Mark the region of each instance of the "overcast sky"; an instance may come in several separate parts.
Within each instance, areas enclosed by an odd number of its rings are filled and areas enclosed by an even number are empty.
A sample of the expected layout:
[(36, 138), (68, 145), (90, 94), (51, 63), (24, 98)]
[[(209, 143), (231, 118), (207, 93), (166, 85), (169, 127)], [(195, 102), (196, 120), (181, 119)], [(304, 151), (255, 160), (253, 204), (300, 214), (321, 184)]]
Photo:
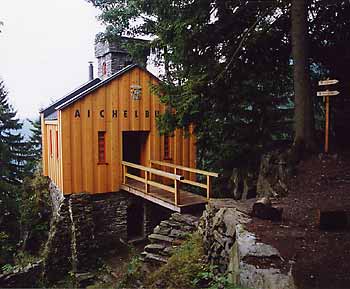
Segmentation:
[[(96, 19), (99, 11), (83, 0), (0, 0), (0, 21), (4, 22), (0, 36), (0, 76), (4, 81), (9, 93), (9, 99), (17, 110), (20, 118), (32, 118), (38, 116), (39, 109), (49, 104), (51, 100), (57, 99), (88, 80), (88, 61), (95, 60), (94, 53), (94, 42), (95, 34), (103, 30)], [(95, 64), (95, 77), (97, 70)]]

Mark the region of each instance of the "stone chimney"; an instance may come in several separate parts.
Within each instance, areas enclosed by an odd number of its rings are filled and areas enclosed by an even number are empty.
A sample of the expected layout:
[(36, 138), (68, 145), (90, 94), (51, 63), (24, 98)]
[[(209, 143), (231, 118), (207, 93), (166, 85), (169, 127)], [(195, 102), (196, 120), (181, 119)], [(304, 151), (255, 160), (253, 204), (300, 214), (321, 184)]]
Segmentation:
[[(130, 55), (127, 51), (123, 46), (126, 42), (134, 41), (141, 42), (146, 40), (132, 39), (134, 38), (121, 37), (120, 41), (118, 42), (100, 41), (95, 44), (95, 55), (98, 61), (98, 76), (101, 80), (107, 78), (130, 64), (135, 63)], [(147, 62), (147, 56), (142, 62), (137, 64), (145, 67)]]

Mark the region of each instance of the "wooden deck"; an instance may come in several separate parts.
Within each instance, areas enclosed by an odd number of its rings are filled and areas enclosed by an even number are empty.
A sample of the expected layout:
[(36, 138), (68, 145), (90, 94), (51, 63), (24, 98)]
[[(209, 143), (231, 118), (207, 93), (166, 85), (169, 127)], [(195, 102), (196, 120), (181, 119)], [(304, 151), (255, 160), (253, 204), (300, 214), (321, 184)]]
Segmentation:
[[(201, 208), (203, 209), (205, 205), (211, 197), (211, 177), (218, 177), (218, 174), (195, 169), (157, 161), (150, 161), (150, 166), (148, 167), (128, 162), (122, 161), (123, 171), (123, 181), (121, 187), (121, 189), (164, 207), (177, 212), (186, 212), (195, 210)], [(181, 189), (181, 184), (191, 185), (206, 190), (206, 198), (202, 196), (185, 191)], [(182, 175), (176, 174), (180, 171), (203, 175), (206, 177), (206, 183), (196, 182), (188, 173), (189, 179), (187, 179)], [(158, 169), (152, 168), (152, 164), (158, 166)], [(169, 168), (175, 172), (173, 173), (168, 173)], [(169, 180), (164, 183), (164, 179)], [(172, 186), (168, 184), (172, 182)]]
[(207, 202), (206, 198), (183, 190), (179, 190), (179, 201), (177, 206), (175, 203), (174, 198), (174, 194), (162, 189), (150, 186), (149, 192), (146, 195), (144, 187), (145, 189), (144, 183), (134, 180), (128, 180), (127, 183), (122, 185), (121, 188), (126, 191), (140, 197), (176, 212), (183, 213), (195, 210), (203, 209)]

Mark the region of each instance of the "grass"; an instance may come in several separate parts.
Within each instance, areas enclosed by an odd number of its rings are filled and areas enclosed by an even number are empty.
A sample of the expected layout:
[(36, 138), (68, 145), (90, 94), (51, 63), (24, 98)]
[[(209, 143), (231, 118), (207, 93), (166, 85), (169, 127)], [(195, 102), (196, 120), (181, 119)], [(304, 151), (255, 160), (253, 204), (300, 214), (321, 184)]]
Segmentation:
[(230, 283), (226, 275), (214, 273), (216, 268), (207, 264), (204, 252), (202, 238), (196, 233), (189, 237), (189, 239), (181, 245), (177, 251), (171, 256), (166, 264), (156, 271), (152, 273), (144, 282), (145, 287), (154, 289), (161, 288), (173, 289), (178, 288), (187, 288), (198, 289), (202, 288), (215, 289), (219, 289), (223, 288), (228, 289), (240, 289)]
[(146, 281), (145, 286), (148, 288), (195, 288), (193, 281), (200, 272), (202, 272), (205, 265), (204, 258), (204, 252), (200, 235), (194, 234), (185, 242), (179, 248), (169, 259), (167, 263), (158, 270), (152, 273)]
[[(235, 286), (228, 280), (227, 275), (215, 273), (218, 271), (216, 267), (208, 265), (206, 261), (206, 257), (204, 253), (202, 238), (196, 233), (189, 236), (187, 240), (178, 248), (165, 265), (156, 267), (147, 266), (140, 260), (139, 255), (131, 250), (129, 257), (129, 261), (122, 266), (121, 271), (121, 275), (118, 284), (113, 286), (115, 288), (138, 288), (143, 287), (149, 289), (167, 288), (168, 289), (182, 288), (195, 289), (205, 288), (212, 289), (243, 289)], [(94, 286), (89, 286), (89, 289), (102, 288), (111, 288), (106, 284), (97, 284)]]

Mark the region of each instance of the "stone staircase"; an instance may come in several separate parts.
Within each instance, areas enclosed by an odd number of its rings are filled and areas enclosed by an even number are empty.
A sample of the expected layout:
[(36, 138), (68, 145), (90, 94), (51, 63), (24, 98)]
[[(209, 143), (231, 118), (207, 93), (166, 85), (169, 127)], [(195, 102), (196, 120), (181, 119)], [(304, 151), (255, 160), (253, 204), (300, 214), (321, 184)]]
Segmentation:
[(173, 253), (174, 251), (186, 238), (188, 236), (196, 230), (198, 225), (199, 217), (187, 214), (173, 213), (168, 220), (165, 220), (160, 223), (148, 237), (150, 244), (146, 245), (143, 252), (141, 253), (142, 259), (145, 263), (159, 264), (166, 263), (168, 259)]

